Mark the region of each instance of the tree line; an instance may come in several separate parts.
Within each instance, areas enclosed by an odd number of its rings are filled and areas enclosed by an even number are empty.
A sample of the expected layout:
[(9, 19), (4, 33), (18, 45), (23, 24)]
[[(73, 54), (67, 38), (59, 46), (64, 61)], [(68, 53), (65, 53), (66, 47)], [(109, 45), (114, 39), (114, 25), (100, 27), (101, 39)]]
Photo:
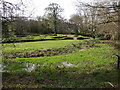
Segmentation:
[(66, 18), (61, 17), (61, 13), (65, 10), (64, 9), (60, 7), (60, 5), (56, 3), (52, 3), (47, 7), (45, 8), (45, 12), (44, 16), (37, 16), (37, 17), (33, 19), (29, 17), (25, 17), (23, 14), (24, 10), (22, 10), (24, 5), (21, 0), (21, 3), (15, 4), (9, 2), (3, 1), (1, 2), (2, 8), (0, 11), (2, 16), (1, 15), (2, 25), (2, 29), (3, 37), (8, 37), (17, 35), (18, 36), (28, 35), (39, 34), (52, 34), (56, 35), (60, 33), (61, 34), (73, 34), (77, 35), (80, 34), (84, 35), (91, 36), (94, 38), (111, 39), (115, 40), (119, 39), (119, 32), (118, 27), (119, 29), (119, 24), (120, 20), (119, 19), (120, 7), (120, 3), (119, 1), (113, 2), (100, 2), (102, 3), (97, 2), (89, 3), (85, 3), (78, 1), (77, 6), (76, 5), (78, 14), (73, 14), (69, 20), (64, 19)]

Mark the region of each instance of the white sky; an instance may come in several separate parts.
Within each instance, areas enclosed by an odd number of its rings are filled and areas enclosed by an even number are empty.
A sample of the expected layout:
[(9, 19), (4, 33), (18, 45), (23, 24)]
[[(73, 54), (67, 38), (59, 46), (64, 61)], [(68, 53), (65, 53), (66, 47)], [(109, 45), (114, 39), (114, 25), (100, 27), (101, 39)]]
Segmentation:
[(45, 10), (46, 6), (47, 8), (49, 4), (52, 3), (56, 3), (60, 5), (62, 9), (63, 7), (64, 11), (63, 10), (62, 16), (68, 19), (72, 13), (73, 14), (76, 13), (76, 8), (75, 10), (76, 6), (75, 8), (75, 1), (77, 0), (32, 0), (33, 4), (35, 8), (35, 15), (39, 15), (42, 16), (45, 12), (44, 8)]
[[(76, 7), (77, 9), (76, 5), (75, 7), (77, 0), (23, 0), (23, 1), (27, 7), (26, 9), (28, 12), (29, 15), (29, 11), (33, 11), (32, 16), (34, 17), (39, 16), (43, 16), (45, 12), (44, 8), (45, 10), (46, 6), (47, 8), (49, 4), (52, 3), (56, 3), (60, 5), (62, 9), (63, 7), (64, 10), (62, 14), (63, 17), (67, 19), (69, 19), (72, 14), (76, 14)], [(5, 0), (13, 3), (16, 3), (20, 1), (21, 0)], [(92, 0), (80, 0), (78, 1), (83, 1), (88, 2)]]
[[(78, 8), (74, 5), (76, 5), (77, 0), (23, 0), (23, 1), (27, 7), (26, 9), (28, 12), (33, 10), (33, 14), (32, 12), (33, 17), (39, 16), (43, 16), (45, 12), (44, 8), (45, 10), (46, 6), (47, 8), (49, 4), (52, 3), (56, 3), (60, 5), (62, 9), (63, 7), (64, 11), (62, 14), (63, 17), (67, 19), (69, 19), (72, 14), (76, 14), (77, 13), (76, 9)], [(109, 0), (78, 0), (81, 1), (85, 2), (100, 1), (111, 1)], [(7, 1), (15, 3), (21, 0), (5, 0)]]

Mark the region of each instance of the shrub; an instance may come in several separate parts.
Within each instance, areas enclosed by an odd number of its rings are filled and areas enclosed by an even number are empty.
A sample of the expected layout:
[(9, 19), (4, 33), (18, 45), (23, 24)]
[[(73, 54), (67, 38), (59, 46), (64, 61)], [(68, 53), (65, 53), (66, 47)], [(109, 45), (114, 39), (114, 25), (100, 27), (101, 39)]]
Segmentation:
[(77, 39), (79, 40), (88, 39), (90, 38), (86, 37), (78, 37)]
[(64, 37), (65, 40), (69, 40), (73, 39), (73, 37)]
[(25, 38), (29, 40), (34, 39), (34, 37), (30, 35), (29, 35)]
[(57, 39), (63, 39), (63, 37), (61, 36), (55, 36), (52, 38)]

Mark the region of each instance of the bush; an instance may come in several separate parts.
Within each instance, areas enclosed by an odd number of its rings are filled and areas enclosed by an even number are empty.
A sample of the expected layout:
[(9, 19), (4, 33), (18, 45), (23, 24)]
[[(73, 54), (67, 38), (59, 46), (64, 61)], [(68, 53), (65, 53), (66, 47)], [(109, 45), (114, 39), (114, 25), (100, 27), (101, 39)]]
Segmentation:
[(80, 34), (80, 35), (90, 37), (92, 37), (92, 34), (82, 34), (84, 33)]
[(87, 37), (79, 37), (76, 39), (80, 40), (87, 39), (91, 39)]
[(29, 35), (25, 38), (29, 40), (31, 39), (34, 39), (34, 37), (30, 35)]
[(52, 38), (57, 39), (63, 39), (63, 37), (61, 36), (55, 36)]
[(72, 40), (74, 38), (70, 37), (66, 37), (63, 39), (68, 40)]
[(98, 40), (93, 39), (91, 40), (84, 40), (86, 41), (82, 44), (84, 47), (91, 48), (89, 47), (94, 47), (96, 43), (101, 42)]

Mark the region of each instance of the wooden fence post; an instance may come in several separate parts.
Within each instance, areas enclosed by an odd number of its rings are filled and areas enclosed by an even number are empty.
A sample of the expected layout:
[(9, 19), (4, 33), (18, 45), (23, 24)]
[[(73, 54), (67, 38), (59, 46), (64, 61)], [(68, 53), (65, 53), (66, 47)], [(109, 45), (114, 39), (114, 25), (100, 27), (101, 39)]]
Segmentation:
[(119, 70), (120, 66), (120, 56), (119, 55), (115, 55), (118, 57), (117, 67)]

